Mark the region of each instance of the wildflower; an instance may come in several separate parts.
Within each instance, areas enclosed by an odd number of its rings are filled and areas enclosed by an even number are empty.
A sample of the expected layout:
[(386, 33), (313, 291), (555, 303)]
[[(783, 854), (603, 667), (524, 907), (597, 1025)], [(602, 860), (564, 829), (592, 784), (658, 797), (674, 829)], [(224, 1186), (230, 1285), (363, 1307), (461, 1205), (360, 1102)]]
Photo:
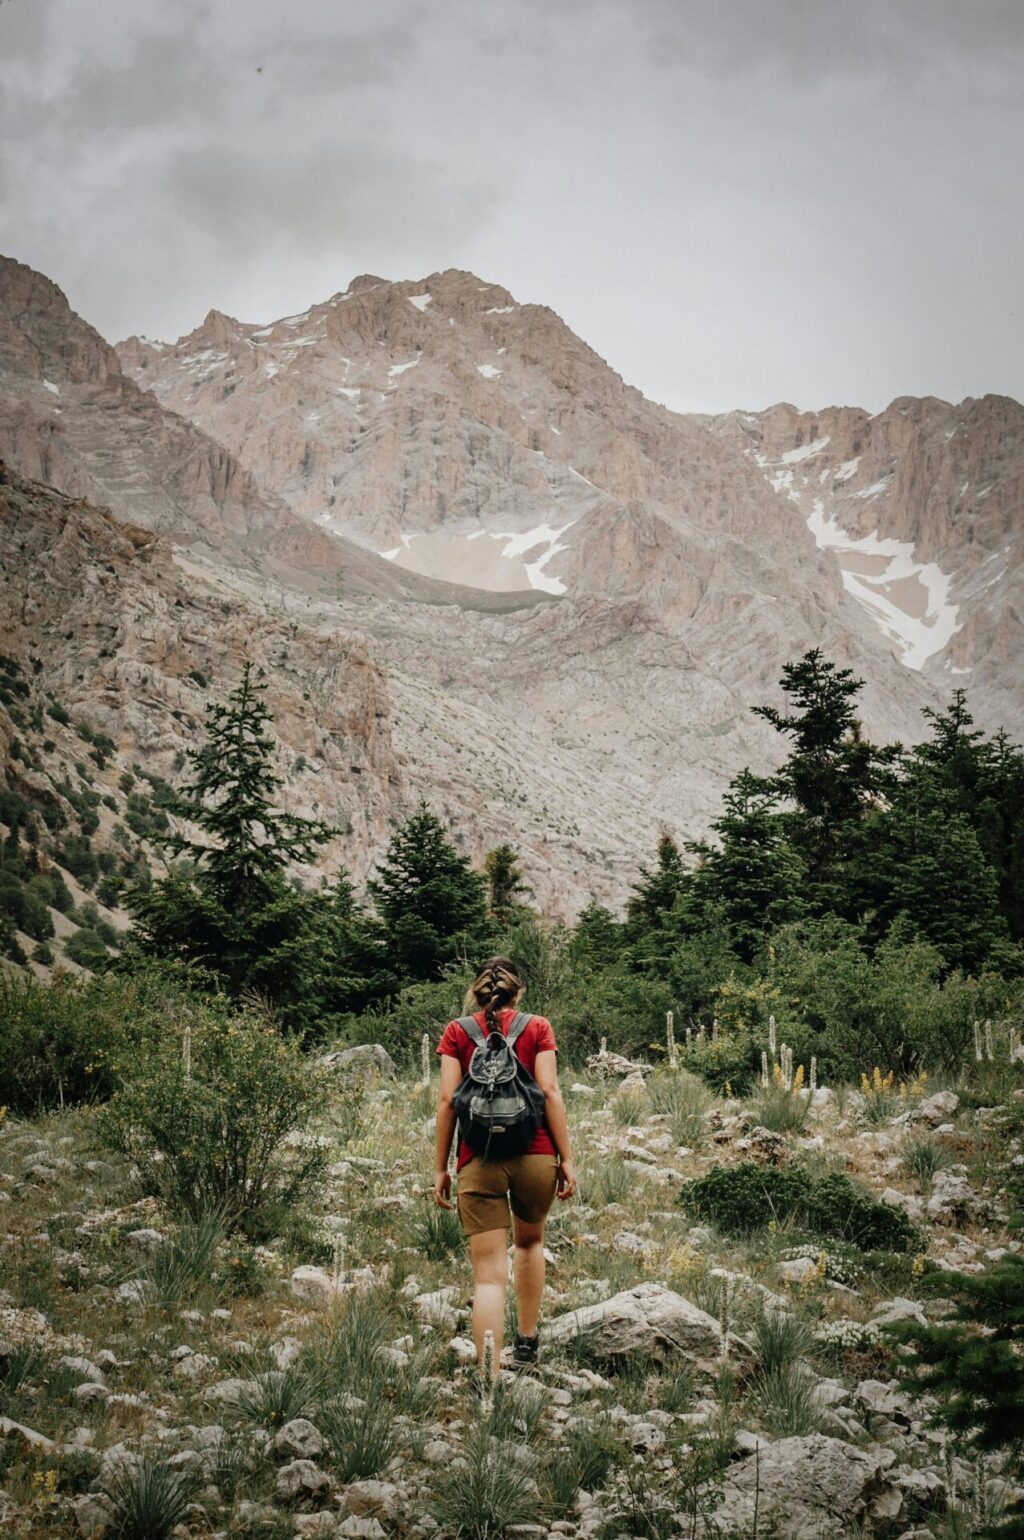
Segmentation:
[(777, 1049), (776, 1024), (774, 1015), (770, 1013), (769, 1020), (769, 1035), (768, 1042), (769, 1050), (773, 1059), (776, 1057)]
[(809, 1086), (810, 1094), (813, 1096), (817, 1090), (817, 1061), (816, 1056), (812, 1056), (810, 1063), (810, 1073)]
[(793, 1081), (792, 1089), (794, 1093), (798, 1093), (802, 1090), (804, 1082), (804, 1067), (802, 1064), (797, 1067)]
[(994, 1057), (994, 1052), (991, 1020), (987, 1018), (984, 1024), (986, 1058), (991, 1062)]
[(911, 1269), (912, 1277), (918, 1278), (922, 1276), (925, 1270), (925, 1258), (924, 1253), (919, 1252), (915, 1257)]
[(484, 1332), (484, 1351), (483, 1374), (484, 1387), (483, 1396), (485, 1407), (489, 1411), (492, 1403), (494, 1374), (495, 1370), (495, 1341), (493, 1332), (489, 1329)]
[(666, 1038), (668, 1061), (671, 1068), (675, 1069), (677, 1064), (677, 1051), (674, 1030), (674, 1015), (670, 1009), (666, 1014)]
[(770, 1086), (767, 1052), (762, 1049), (761, 1056), (761, 1086), (766, 1089)]
[(421, 1077), (423, 1085), (429, 1085), (431, 1077), (430, 1066), (430, 1038), (428, 1033), (424, 1032), (421, 1039)]
[(981, 1039), (978, 1020), (972, 1022), (974, 1045), (974, 1054), (976, 1062), (981, 1062), (983, 1058)]

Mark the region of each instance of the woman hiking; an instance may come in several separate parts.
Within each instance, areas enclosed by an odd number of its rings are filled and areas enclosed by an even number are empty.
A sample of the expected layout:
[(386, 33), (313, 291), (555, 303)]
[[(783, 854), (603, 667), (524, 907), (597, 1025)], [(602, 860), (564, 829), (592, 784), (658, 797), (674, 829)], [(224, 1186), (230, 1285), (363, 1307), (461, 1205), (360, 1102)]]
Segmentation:
[[(468, 1238), (474, 1281), (472, 1324), (479, 1366), (485, 1365), (485, 1333), (493, 1333), (493, 1373), (497, 1377), (504, 1332), (508, 1263), (508, 1229), (512, 1226), (518, 1325), (512, 1358), (516, 1368), (536, 1363), (538, 1355), (538, 1320), (545, 1275), (544, 1228), (554, 1197), (569, 1199), (577, 1185), (564, 1101), (557, 1081), (556, 1042), (549, 1020), (533, 1014), (513, 1042), (513, 1053), (543, 1094), (543, 1117), (524, 1153), (501, 1157), (470, 1147), (460, 1132), (456, 1164), (458, 1215)], [(437, 1206), (452, 1209), (449, 1153), (457, 1119), (453, 1098), (478, 1046), (468, 1029), (455, 1020), (448, 1022), (437, 1048), (442, 1060), (436, 1127), (436, 1176), (433, 1193)], [(464, 1008), (478, 1026), (483, 1043), (494, 1030), (508, 1036), (524, 986), (514, 964), (505, 957), (488, 958), (465, 995)]]

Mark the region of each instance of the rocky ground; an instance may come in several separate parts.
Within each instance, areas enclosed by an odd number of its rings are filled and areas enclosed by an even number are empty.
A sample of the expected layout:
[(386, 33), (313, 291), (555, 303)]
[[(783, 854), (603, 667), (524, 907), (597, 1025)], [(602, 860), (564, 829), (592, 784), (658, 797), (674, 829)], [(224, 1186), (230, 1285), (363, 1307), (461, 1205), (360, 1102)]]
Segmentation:
[[(257, 1243), (228, 1238), (215, 1222), (181, 1226), (135, 1186), (131, 1169), (99, 1152), (89, 1111), (0, 1124), (0, 1534), (21, 1536), (212, 1535), (405, 1537), (485, 1535), (800, 1537), (863, 1535), (919, 1540), (968, 1535), (1012, 1495), (995, 1462), (982, 1465), (927, 1424), (927, 1409), (900, 1391), (887, 1321), (938, 1319), (948, 1308), (931, 1281), (941, 1269), (979, 1270), (1020, 1243), (1008, 1236), (998, 1194), (1000, 1104), (1023, 1094), (1007, 1069), (988, 1109), (962, 1088), (792, 1093), (786, 1134), (757, 1122), (779, 1098), (719, 1099), (687, 1072), (636, 1070), (609, 1057), (563, 1073), (581, 1175), (579, 1196), (551, 1216), (540, 1372), (527, 1380), (505, 1372), (491, 1401), (482, 1400), (468, 1336), (469, 1270), (456, 1223), (428, 1203), (434, 1087), (392, 1077), (384, 1051), (356, 1050), (384, 1067), (358, 1103), (346, 1092), (325, 1109), (317, 1132), (331, 1159), (320, 1211), (309, 1223), (294, 1215)], [(887, 1255), (809, 1236), (770, 1219), (739, 1239), (692, 1211), (684, 1185), (715, 1167), (745, 1164), (851, 1174), (919, 1226), (921, 1249)]]

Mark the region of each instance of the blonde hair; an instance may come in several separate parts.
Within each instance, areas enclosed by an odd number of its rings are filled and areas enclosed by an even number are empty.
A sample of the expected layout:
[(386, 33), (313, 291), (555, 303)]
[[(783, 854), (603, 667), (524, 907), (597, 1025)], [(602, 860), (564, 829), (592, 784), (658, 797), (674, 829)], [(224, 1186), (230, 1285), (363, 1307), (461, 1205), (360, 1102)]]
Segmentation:
[(515, 1002), (525, 986), (514, 963), (508, 958), (495, 956), (486, 960), (464, 996), (463, 1010), (466, 1015), (483, 1007), (488, 1032), (498, 1030), (497, 1011)]

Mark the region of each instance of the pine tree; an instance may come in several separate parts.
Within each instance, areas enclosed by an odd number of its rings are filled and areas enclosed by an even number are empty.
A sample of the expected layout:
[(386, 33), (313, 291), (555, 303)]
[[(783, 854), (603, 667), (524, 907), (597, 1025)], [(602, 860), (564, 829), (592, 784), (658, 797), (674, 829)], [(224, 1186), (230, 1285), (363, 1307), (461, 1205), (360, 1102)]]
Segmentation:
[(623, 945), (624, 926), (616, 921), (611, 911), (592, 898), (580, 913), (573, 932), (570, 949), (573, 966), (595, 971), (613, 966), (619, 959)]
[(934, 944), (949, 967), (975, 974), (984, 966), (994, 948), (1009, 949), (1009, 930), (999, 910), (998, 877), (986, 860), (969, 818), (955, 810), (954, 798), (933, 781), (920, 779), (902, 788), (893, 806), (872, 818), (869, 837), (857, 862), (859, 885), (870, 918), (869, 931), (877, 940), (902, 913), (920, 936)]
[[(1024, 1257), (1010, 1252), (981, 1274), (942, 1274), (942, 1292), (953, 1296), (957, 1305), (950, 1321), (933, 1326), (903, 1325), (896, 1334), (913, 1344), (915, 1357), (904, 1370), (903, 1381), (908, 1390), (935, 1398), (939, 1404), (933, 1420), (980, 1453), (1002, 1453), (1010, 1462), (1004, 1474), (1019, 1485), (1024, 1481)], [(1024, 1540), (1024, 1514), (1016, 1503), (1002, 1520), (974, 1533), (982, 1540)]]
[(486, 907), (486, 881), (450, 843), (441, 824), (422, 799), (417, 810), (393, 835), (384, 859), (366, 885), (381, 920), (389, 962), (400, 981), (412, 981), (439, 977), (447, 964), (484, 949), (493, 934)]
[(149, 886), (136, 883), (126, 896), (133, 915), (130, 946), (144, 953), (200, 963), (217, 973), (230, 992), (259, 991), (275, 1004), (286, 1024), (309, 1031), (324, 1027), (327, 1014), (357, 1008), (373, 995), (383, 967), (379, 943), (353, 909), (347, 877), (339, 875), (333, 895), (300, 893), (285, 877), (292, 861), (305, 860), (334, 832), (325, 824), (275, 810), (272, 799), (282, 783), (271, 764), (273, 742), (266, 729), (270, 716), (247, 662), (240, 683), (224, 705), (209, 703), (206, 716), (207, 742), (189, 753), (194, 769), (193, 779), (163, 802), (170, 813), (187, 818), (201, 833), (194, 838), (174, 829), (161, 837), (174, 856), (187, 858)]
[(484, 869), (489, 891), (488, 911), (490, 915), (502, 925), (508, 925), (520, 918), (526, 907), (516, 895), (533, 891), (524, 881), (517, 852), (509, 844), (503, 844), (488, 852), (485, 860)]
[(657, 865), (653, 871), (641, 864), (639, 881), (631, 885), (631, 895), (626, 901), (626, 913), (630, 933), (634, 938), (645, 930), (658, 927), (663, 924), (684, 884), (687, 873), (677, 842), (666, 830), (659, 837), (657, 852)]
[(175, 831), (165, 841), (175, 855), (187, 854), (203, 873), (207, 889), (227, 907), (247, 909), (262, 903), (276, 891), (281, 874), (291, 862), (311, 860), (316, 848), (338, 832), (323, 823), (274, 810), (271, 800), (283, 781), (272, 768), (273, 741), (266, 729), (272, 715), (260, 697), (267, 685), (253, 682), (251, 663), (246, 660), (241, 681), (224, 706), (211, 701), (206, 708), (206, 744), (185, 754), (194, 767), (194, 776), (172, 799), (167, 810), (196, 824), (207, 838), (195, 840)]
[(743, 961), (750, 961), (767, 931), (800, 918), (807, 912), (803, 894), (803, 866), (797, 853), (786, 838), (782, 819), (774, 809), (775, 796), (765, 788), (765, 781), (745, 769), (732, 781), (724, 799), (724, 812), (710, 825), (721, 841), (717, 849), (704, 842), (692, 842), (686, 847), (704, 858), (694, 878), (695, 896), (702, 907), (715, 909), (727, 927), (732, 948)]
[(846, 864), (859, 841), (861, 820), (870, 805), (893, 784), (893, 768), (903, 750), (897, 743), (878, 750), (863, 739), (853, 705), (864, 684), (848, 669), (838, 669), (815, 648), (796, 663), (785, 664), (780, 684), (796, 709), (785, 715), (769, 705), (751, 709), (793, 740), (789, 757), (774, 777), (759, 783), (795, 803), (795, 811), (782, 814), (787, 835), (804, 862), (808, 903), (818, 912), (849, 912), (850, 902)]

